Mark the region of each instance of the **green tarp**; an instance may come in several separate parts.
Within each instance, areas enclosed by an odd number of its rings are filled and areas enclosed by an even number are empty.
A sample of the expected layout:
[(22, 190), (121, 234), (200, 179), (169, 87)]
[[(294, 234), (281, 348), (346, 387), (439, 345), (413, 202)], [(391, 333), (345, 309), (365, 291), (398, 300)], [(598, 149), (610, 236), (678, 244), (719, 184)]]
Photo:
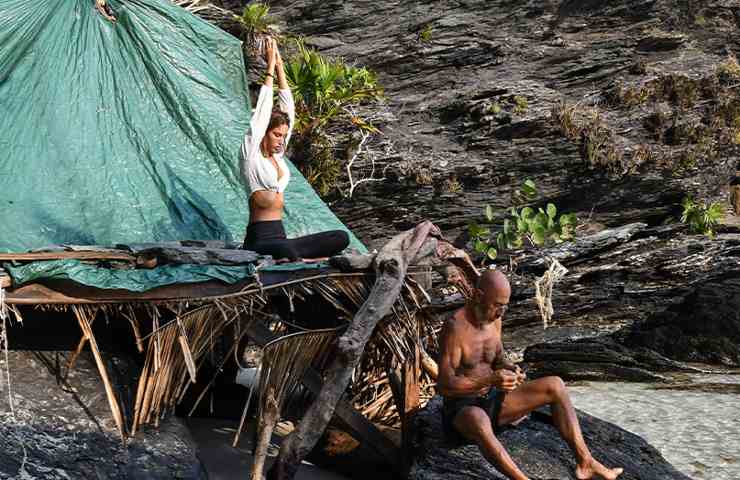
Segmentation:
[[(96, 11), (93, 0), (0, 0), (0, 251), (17, 251), (63, 243), (98, 245), (192, 239), (242, 240), (248, 218), (247, 197), (239, 176), (238, 155), (250, 114), (246, 76), (239, 40), (165, 0), (109, 0), (119, 21), (113, 25)], [(292, 181), (286, 193), (285, 224), (289, 237), (344, 227), (291, 164)], [(352, 246), (363, 249), (355, 237)]]
[(231, 284), (253, 275), (255, 271), (254, 265), (236, 266), (166, 265), (153, 269), (141, 269), (123, 270), (104, 268), (88, 265), (76, 260), (51, 261), (35, 262), (16, 267), (6, 266), (16, 285), (43, 280), (71, 280), (80, 284), (105, 289), (121, 289), (137, 292), (142, 292), (158, 287), (172, 284), (193, 283), (217, 280)]
[[(239, 40), (165, 0), (108, 0), (119, 21), (111, 24), (96, 11), (93, 0), (0, 0), (0, 251), (21, 251), (53, 244), (107, 245), (191, 239), (241, 241), (248, 220), (247, 195), (238, 174), (239, 150), (250, 116), (246, 75)], [(294, 166), (290, 164), (292, 179), (286, 193), (285, 226), (289, 237), (344, 227), (315, 193)], [(365, 250), (351, 233), (352, 247)]]

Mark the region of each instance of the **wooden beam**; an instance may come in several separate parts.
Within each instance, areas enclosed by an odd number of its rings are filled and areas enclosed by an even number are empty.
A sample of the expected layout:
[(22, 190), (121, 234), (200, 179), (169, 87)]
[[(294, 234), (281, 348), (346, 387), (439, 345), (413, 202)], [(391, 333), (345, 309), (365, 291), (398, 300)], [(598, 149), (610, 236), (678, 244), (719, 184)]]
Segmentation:
[(125, 252), (101, 251), (64, 251), (62, 252), (44, 252), (22, 253), (0, 253), (0, 261), (30, 261), (63, 260), (72, 259), (79, 260), (111, 260), (126, 261), (136, 263), (138, 257)]
[(402, 428), (402, 451), (401, 455), (404, 472), (407, 472), (411, 465), (412, 455), (412, 443), (413, 435), (412, 428), (413, 420), (420, 407), (420, 385), (419, 383), (421, 371), (420, 353), (417, 345), (414, 355), (405, 362), (402, 369), (403, 395), (403, 409), (401, 414)]
[[(334, 419), (342, 429), (346, 431), (355, 438), (375, 451), (381, 459), (388, 461), (400, 472), (401, 466), (400, 459), (398, 455), (398, 447), (390, 438), (385, 435), (372, 423), (346, 401), (342, 400), (337, 404), (334, 414)], [(260, 345), (264, 345), (277, 338), (267, 327), (258, 322), (252, 322), (247, 330), (247, 336)], [(323, 385), (322, 376), (315, 369), (309, 369), (302, 380), (303, 385), (314, 395), (318, 395)]]
[(348, 386), (355, 368), (359, 365), (365, 347), (379, 321), (389, 315), (399, 296), (406, 277), (408, 267), (420, 253), (434, 253), (437, 248), (430, 248), (428, 241), (436, 242), (435, 235), (439, 237), (439, 230), (430, 222), (424, 222), (413, 229), (396, 236), (381, 249), (375, 260), (376, 281), (368, 298), (355, 316), (345, 332), (338, 340), (334, 358), (326, 373), (324, 385), (294, 431), (283, 442), (277, 459), (268, 474), (269, 479), (289, 480), (294, 478), (302, 461), (310, 452), (323, 433), (337, 406)]

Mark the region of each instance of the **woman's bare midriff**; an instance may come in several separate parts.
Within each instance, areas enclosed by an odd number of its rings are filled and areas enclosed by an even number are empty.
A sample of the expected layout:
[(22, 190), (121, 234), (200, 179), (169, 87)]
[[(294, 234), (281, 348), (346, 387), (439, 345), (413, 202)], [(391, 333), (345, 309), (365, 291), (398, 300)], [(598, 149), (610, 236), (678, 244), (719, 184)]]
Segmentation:
[(284, 197), (283, 193), (279, 193), (267, 191), (259, 191), (253, 193), (250, 197), (249, 201), (250, 219), (250, 223), (265, 221), (273, 221), (282, 219), (282, 213), (284, 205)]

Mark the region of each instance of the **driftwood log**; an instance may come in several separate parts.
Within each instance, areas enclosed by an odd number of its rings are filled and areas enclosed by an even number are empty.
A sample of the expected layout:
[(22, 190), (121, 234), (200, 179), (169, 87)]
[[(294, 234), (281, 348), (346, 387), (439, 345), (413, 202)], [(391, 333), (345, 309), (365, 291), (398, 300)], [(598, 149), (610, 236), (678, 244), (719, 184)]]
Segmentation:
[(408, 266), (416, 259), (419, 253), (428, 254), (427, 242), (428, 238), (436, 245), (436, 239), (430, 239), (430, 235), (438, 234), (438, 229), (430, 222), (424, 222), (413, 229), (396, 236), (379, 252), (375, 260), (376, 281), (369, 297), (356, 315), (345, 333), (339, 338), (335, 358), (327, 372), (324, 384), (315, 400), (306, 413), (296, 429), (286, 440), (281, 447), (279, 455), (267, 477), (273, 479), (290, 479), (294, 478), (301, 463), (318, 441), (332, 417), (337, 404), (346, 390), (354, 370), (359, 363), (366, 344), (379, 321), (390, 313), (400, 293)]

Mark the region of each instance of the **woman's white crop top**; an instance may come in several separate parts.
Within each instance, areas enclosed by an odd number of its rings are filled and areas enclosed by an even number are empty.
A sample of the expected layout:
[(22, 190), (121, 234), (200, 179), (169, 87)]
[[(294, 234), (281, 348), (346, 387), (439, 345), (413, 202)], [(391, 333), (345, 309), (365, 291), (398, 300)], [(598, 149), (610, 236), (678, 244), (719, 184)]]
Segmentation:
[(282, 171), (282, 176), (278, 181), (278, 173), (273, 164), (261, 154), (260, 144), (267, 130), (273, 107), (273, 88), (263, 85), (260, 90), (259, 97), (250, 122), (250, 129), (246, 134), (243, 141), (241, 152), (241, 175), (250, 195), (257, 191), (264, 190), (282, 193), (286, 188), (290, 179), (290, 171), (284, 159), (284, 155), (290, 139), (295, 121), (295, 109), (293, 97), (290, 89), (278, 90), (278, 100), (280, 109), (288, 115), (290, 123), (284, 141), (283, 152), (273, 155)]

